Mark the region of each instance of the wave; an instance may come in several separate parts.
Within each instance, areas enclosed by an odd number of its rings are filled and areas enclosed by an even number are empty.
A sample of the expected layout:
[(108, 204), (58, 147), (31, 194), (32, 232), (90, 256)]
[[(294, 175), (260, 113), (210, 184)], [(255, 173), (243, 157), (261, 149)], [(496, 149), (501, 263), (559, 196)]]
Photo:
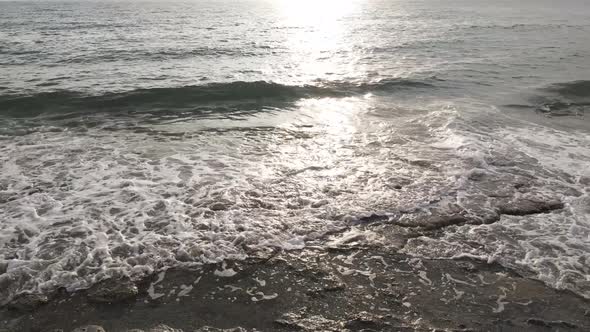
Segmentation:
[(575, 81), (553, 84), (541, 90), (543, 94), (535, 98), (536, 106), (536, 111), (552, 116), (583, 116), (586, 112), (590, 111), (590, 81), (586, 80)]
[(515, 109), (531, 109), (537, 112), (556, 117), (567, 116), (583, 116), (590, 111), (590, 80), (579, 80), (577, 81), (555, 83), (539, 89), (528, 100), (531, 104), (514, 104), (504, 106)]
[(248, 50), (234, 48), (212, 47), (197, 47), (187, 50), (172, 49), (152, 50), (110, 50), (107, 52), (92, 54), (87, 54), (75, 55), (68, 58), (58, 59), (55, 62), (60, 64), (81, 63), (114, 62), (119, 61), (137, 61), (138, 59), (150, 61), (177, 60), (198, 57), (218, 57), (222, 56), (235, 57), (251, 57), (262, 56), (273, 51), (265, 48), (255, 48)]
[(402, 89), (421, 88), (429, 88), (434, 86), (426, 81), (403, 79), (391, 79), (368, 83), (335, 82), (296, 86), (262, 81), (248, 82), (240, 81), (225, 83), (212, 83), (204, 85), (188, 86), (173, 88), (161, 88), (141, 89), (117, 93), (111, 92), (100, 95), (90, 95), (74, 91), (64, 91), (46, 92), (29, 95), (8, 95), (0, 96), (0, 114), (17, 117), (30, 117), (46, 113), (95, 112), (115, 112), (119, 111), (136, 112), (151, 112), (160, 110), (175, 111), (187, 111), (211, 103), (239, 104), (244, 103), (260, 103), (293, 101), (304, 98), (343, 97), (358, 95), (370, 92), (378, 93), (389, 92)]
[(545, 91), (565, 97), (579, 99), (577, 98), (590, 99), (590, 80), (580, 80), (576, 81), (561, 83), (557, 83), (550, 86), (544, 89)]
[(550, 23), (544, 24), (527, 24), (520, 23), (516, 24), (511, 24), (505, 25), (501, 24), (479, 25), (472, 25), (468, 26), (464, 25), (458, 25), (454, 27), (462, 27), (460, 28), (467, 27), (473, 29), (508, 29), (529, 28), (533, 29), (548, 28), (577, 28), (586, 27), (586, 24), (548, 24)]

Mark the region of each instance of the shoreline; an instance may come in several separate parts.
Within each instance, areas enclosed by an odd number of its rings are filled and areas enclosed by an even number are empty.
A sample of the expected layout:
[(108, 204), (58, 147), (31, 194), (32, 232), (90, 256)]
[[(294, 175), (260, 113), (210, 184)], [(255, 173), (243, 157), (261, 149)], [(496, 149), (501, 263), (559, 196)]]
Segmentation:
[(32, 297), (20, 297), (0, 310), (0, 331), (71, 331), (89, 325), (98, 325), (108, 332), (138, 329), (145, 331), (213, 331), (236, 328), (242, 331), (504, 331), (590, 330), (590, 301), (569, 291), (552, 289), (539, 281), (523, 277), (497, 264), (489, 264), (471, 259), (441, 260), (416, 258), (381, 248), (366, 246), (352, 246), (344, 248), (313, 248), (277, 253), (268, 257), (205, 265), (198, 269), (184, 269), (172, 268), (137, 283), (126, 280), (106, 280), (88, 289), (73, 293), (59, 292), (46, 301)]

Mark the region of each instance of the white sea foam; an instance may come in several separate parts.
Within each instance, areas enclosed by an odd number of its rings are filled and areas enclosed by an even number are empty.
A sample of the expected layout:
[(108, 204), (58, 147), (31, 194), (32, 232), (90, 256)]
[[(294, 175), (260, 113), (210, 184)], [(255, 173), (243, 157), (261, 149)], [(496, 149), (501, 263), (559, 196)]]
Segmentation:
[[(588, 254), (590, 250), (590, 188), (588, 163), (590, 159), (590, 134), (583, 132), (569, 132), (528, 124), (524, 127), (501, 128), (488, 134), (488, 140), (493, 143), (493, 155), (509, 156), (511, 161), (527, 157), (531, 161), (524, 165), (516, 164), (511, 167), (521, 167), (518, 171), (527, 174), (527, 178), (537, 181), (536, 191), (541, 195), (552, 195), (561, 199), (565, 204), (565, 209), (550, 213), (521, 216), (503, 215), (499, 221), (488, 225), (466, 225), (449, 227), (439, 238), (421, 237), (409, 240), (403, 252), (424, 257), (451, 258), (469, 257), (498, 263), (518, 270), (525, 274), (543, 281), (556, 288), (568, 289), (590, 298), (590, 262)], [(495, 165), (483, 165), (482, 174), (500, 172)], [(498, 312), (503, 309), (502, 301), (498, 298)], [(481, 139), (477, 144), (483, 147), (487, 144)], [(470, 199), (469, 194), (457, 196)], [(459, 194), (462, 190), (463, 183), (459, 183)]]
[[(473, 124), (479, 114), (449, 103), (391, 108), (391, 103), (350, 98), (301, 100), (294, 112), (272, 113), (246, 120), (238, 127), (208, 128), (198, 121), (152, 125), (148, 128), (129, 126), (109, 131), (98, 128), (84, 130), (34, 131), (26, 135), (3, 138), (0, 148), (0, 219), (0, 264), (6, 264), (6, 272), (0, 275), (1, 294), (5, 302), (21, 291), (45, 292), (62, 286), (70, 290), (84, 288), (106, 278), (122, 275), (137, 279), (166, 267), (245, 258), (252, 253), (277, 249), (300, 249), (312, 240), (315, 245), (342, 245), (357, 243), (388, 245), (388, 240), (373, 231), (348, 227), (374, 215), (395, 217), (399, 211), (420, 211), (443, 201), (463, 206), (481, 196), (486, 206), (487, 188), (471, 187), (470, 178), (485, 176), (501, 177), (503, 172), (487, 162), (500, 158), (518, 162), (519, 167), (530, 161), (530, 169), (521, 169), (538, 182), (535, 194), (553, 193), (567, 186), (581, 190), (584, 173), (576, 174), (572, 183), (561, 184), (569, 177), (552, 169), (568, 163), (572, 173), (579, 167), (567, 157), (572, 153), (585, 159), (589, 152), (572, 140), (570, 154), (561, 151), (559, 165), (543, 159), (544, 151), (532, 152), (518, 130), (502, 132), (493, 123), (482, 129)], [(493, 259), (509, 266), (526, 266), (549, 284), (585, 292), (588, 262), (584, 253), (589, 249), (587, 194), (576, 198), (564, 192), (567, 209), (560, 214), (504, 218), (492, 225), (452, 227), (441, 239), (419, 238), (410, 241), (405, 251), (412, 254), (439, 257), (471, 255)], [(464, 248), (467, 238), (482, 242), (485, 249)], [(559, 132), (555, 146), (571, 138)], [(345, 229), (349, 231), (325, 237), (326, 233)], [(160, 295), (152, 284), (152, 296)], [(230, 276), (227, 268), (218, 272)]]
[[(417, 195), (406, 196), (393, 186), (399, 183), (418, 189), (429, 180), (444, 182), (444, 178), (433, 171), (424, 172), (421, 166), (409, 164), (403, 156), (414, 150), (412, 159), (419, 159), (419, 151), (405, 144), (389, 143), (392, 131), (404, 126), (402, 122), (389, 130), (375, 127), (385, 123), (382, 118), (369, 116), (369, 122), (365, 118), (366, 101), (346, 98), (302, 101), (296, 112), (270, 113), (265, 117), (251, 119), (241, 127), (210, 130), (197, 121), (166, 123), (145, 128), (116, 123), (117, 130), (92, 129), (52, 131), (32, 130), (29, 134), (4, 138), (0, 151), (1, 170), (0, 179), (1, 218), (0, 231), (1, 260), (7, 267), (0, 279), (5, 302), (20, 291), (45, 292), (62, 286), (70, 290), (84, 288), (106, 278), (122, 275), (135, 279), (150, 274), (164, 266), (184, 265), (244, 258), (255, 251), (279, 248), (290, 250), (302, 248), (308, 240), (321, 239), (325, 232), (339, 230), (355, 217), (390, 208), (392, 201), (403, 201), (408, 207), (428, 198)], [(405, 116), (408, 129), (418, 132), (424, 128), (409, 111)], [(364, 240), (373, 241), (371, 233), (365, 233)]]

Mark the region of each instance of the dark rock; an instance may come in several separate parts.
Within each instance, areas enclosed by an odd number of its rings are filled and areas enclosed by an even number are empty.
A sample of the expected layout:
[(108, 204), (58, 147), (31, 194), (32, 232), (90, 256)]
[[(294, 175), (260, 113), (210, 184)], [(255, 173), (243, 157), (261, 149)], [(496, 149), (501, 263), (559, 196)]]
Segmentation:
[(205, 326), (193, 331), (196, 332), (247, 332), (247, 330), (241, 327), (232, 328), (226, 329), (222, 329), (206, 326)]
[(139, 293), (136, 285), (132, 281), (127, 278), (117, 278), (115, 279), (107, 279), (95, 285), (88, 290), (88, 297), (91, 301), (100, 302), (117, 302), (133, 298)]
[(336, 274), (326, 271), (321, 270), (319, 271), (315, 271), (310, 274), (310, 278), (315, 281), (319, 282), (322, 286), (322, 290), (327, 292), (338, 291), (344, 290), (346, 286), (342, 281)]
[(176, 329), (166, 325), (162, 324), (148, 330), (148, 332), (182, 332), (184, 331), (180, 329)]
[(299, 326), (296, 321), (292, 320), (288, 318), (281, 318), (274, 321), (275, 324), (286, 327), (292, 329), (297, 330), (301, 330), (304, 328), (300, 326)]
[(328, 200), (322, 199), (324, 200), (320, 200), (312, 203), (311, 206), (313, 208), (318, 208), (325, 205), (329, 203)]
[(529, 318), (527, 321), (528, 324), (531, 325), (547, 327), (557, 327), (568, 328), (572, 329), (577, 328), (577, 325), (564, 321), (548, 321), (536, 318)]
[(389, 220), (389, 217), (386, 215), (370, 214), (372, 215), (361, 217), (359, 218), (358, 222), (361, 223), (370, 223)]
[(499, 205), (498, 206), (498, 210), (500, 214), (520, 216), (550, 212), (554, 210), (563, 209), (564, 205), (562, 202), (553, 200), (547, 201), (537, 201), (529, 199), (521, 199), (523, 200), (518, 200)]
[(321, 316), (317, 315), (306, 317), (300, 314), (292, 313), (287, 313), (282, 315), (280, 319), (275, 320), (275, 324), (276, 324), (293, 329), (300, 330), (321, 331), (330, 330), (328, 331), (338, 330), (342, 330), (341, 325), (339, 322), (333, 320), (327, 319)]
[(418, 159), (416, 160), (403, 160), (405, 161), (411, 165), (428, 168), (428, 167), (432, 167), (433, 163), (432, 162), (427, 160), (422, 160)]
[(72, 332), (105, 332), (104, 328), (100, 327), (102, 326), (94, 325), (86, 325), (88, 326), (79, 327), (74, 329)]
[[(229, 287), (227, 280), (214, 275), (220, 264), (211, 264), (195, 269), (169, 269), (156, 292), (164, 294), (178, 294), (180, 285), (194, 285), (191, 293), (176, 300), (171, 296), (159, 302), (151, 301), (147, 294), (138, 295), (137, 301), (116, 305), (89, 303), (85, 291), (52, 295), (52, 302), (32, 312), (22, 313), (0, 309), (0, 332), (45, 331), (61, 327), (67, 332), (82, 324), (104, 322), (109, 331), (146, 332), (178, 332), (180, 327), (189, 332), (301, 331), (436, 331), (534, 331), (569, 330), (574, 322), (580, 331), (590, 331), (590, 323), (584, 312), (590, 308), (585, 300), (574, 294), (555, 290), (538, 281), (522, 277), (498, 264), (490, 264), (474, 259), (449, 260), (418, 258), (377, 246), (335, 251), (309, 247), (300, 251), (277, 251), (270, 260), (267, 256), (229, 264), (240, 267), (241, 275), (233, 278)], [(497, 307), (499, 292), (505, 293), (505, 301), (524, 305), (507, 305), (501, 315), (491, 315), (491, 309)], [(252, 306), (251, 296), (257, 296), (259, 291), (265, 294), (280, 294), (271, 302), (262, 302)], [(326, 292), (327, 288), (336, 286), (341, 283), (347, 285), (343, 291)], [(144, 290), (153, 281), (147, 279), (136, 287)], [(267, 280), (265, 285), (254, 284), (253, 278)], [(316, 289), (314, 296), (306, 295), (307, 289)], [(157, 325), (163, 323), (180, 324), (173, 327)], [(22, 319), (9, 321), (16, 314), (22, 315)], [(144, 330), (128, 331), (130, 327), (139, 327)], [(409, 229), (396, 226), (392, 230)], [(537, 316), (546, 321), (535, 320)], [(3, 289), (0, 279), (0, 294)], [(379, 227), (392, 227), (388, 224)]]
[(175, 329), (169, 326), (163, 324), (159, 324), (161, 325), (158, 325), (149, 329), (148, 332), (182, 332), (182, 330), (180, 329)]
[(228, 210), (231, 205), (231, 203), (227, 202), (217, 202), (208, 206), (210, 210), (215, 211), (221, 211)]
[(176, 254), (175, 256), (176, 260), (183, 262), (188, 262), (192, 260), (193, 258), (187, 251), (183, 250), (179, 250)]
[(273, 204), (269, 202), (264, 201), (260, 199), (251, 199), (251, 204), (250, 202), (249, 206), (255, 208), (260, 208), (270, 210), (271, 210), (278, 208)]
[(350, 318), (345, 324), (345, 327), (352, 330), (362, 330), (371, 329), (381, 331), (390, 324), (385, 323), (382, 317), (373, 315), (366, 312), (361, 312)]
[(86, 228), (82, 227), (77, 227), (73, 228), (67, 232), (68, 236), (72, 238), (84, 238), (88, 234), (90, 230)]
[(325, 286), (323, 289), (325, 291), (330, 292), (337, 291), (341, 291), (345, 289), (346, 287), (347, 286), (343, 283), (333, 283), (335, 284), (330, 284)]
[(8, 202), (11, 201), (11, 194), (9, 193), (0, 193), (0, 204), (3, 204)]
[(459, 261), (457, 262), (457, 266), (458, 266), (465, 270), (469, 272), (476, 272), (477, 270), (477, 269), (473, 263), (468, 261)]
[(46, 295), (30, 293), (25, 293), (17, 295), (9, 304), (8, 307), (15, 310), (29, 311), (34, 309), (48, 302), (48, 298)]
[(129, 257), (132, 255), (134, 251), (133, 247), (128, 244), (124, 243), (114, 247), (111, 251), (112, 256), (124, 257), (122, 258)]
[(442, 228), (447, 227), (453, 225), (458, 225), (466, 223), (468, 220), (467, 218), (459, 214), (454, 214), (452, 215), (442, 215), (433, 217), (428, 220), (423, 227), (427, 230), (433, 230)]
[(485, 171), (483, 170), (474, 170), (468, 175), (468, 179), (472, 181), (480, 181), (487, 175)]

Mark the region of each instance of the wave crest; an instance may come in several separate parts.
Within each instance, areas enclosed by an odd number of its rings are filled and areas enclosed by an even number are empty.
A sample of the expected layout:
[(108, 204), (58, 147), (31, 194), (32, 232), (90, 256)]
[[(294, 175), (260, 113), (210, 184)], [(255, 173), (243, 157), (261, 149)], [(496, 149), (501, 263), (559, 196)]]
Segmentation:
[(577, 99), (580, 98), (586, 99), (590, 99), (590, 80), (579, 80), (576, 81), (561, 83), (554, 84), (546, 88), (545, 91), (565, 97)]
[(10, 95), (0, 96), (0, 114), (18, 117), (27, 117), (47, 113), (82, 112), (105, 112), (109, 111), (150, 112), (161, 110), (173, 110), (188, 111), (206, 103), (229, 103), (252, 102), (281, 101), (291, 101), (303, 98), (338, 97), (352, 96), (369, 92), (385, 92), (402, 89), (421, 88), (428, 88), (434, 86), (426, 81), (403, 79), (391, 79), (370, 83), (364, 83), (358, 84), (346, 82), (335, 82), (296, 86), (263, 81), (247, 82), (241, 81), (169, 88), (140, 89), (126, 92), (108, 93), (101, 95), (89, 95), (73, 91), (65, 91), (47, 92), (30, 95)]
[(590, 111), (590, 80), (579, 80), (570, 82), (554, 83), (538, 90), (532, 96), (528, 98), (529, 103), (525, 104), (514, 104), (504, 105), (507, 107), (519, 109), (530, 109), (548, 116), (554, 117), (583, 116)]

